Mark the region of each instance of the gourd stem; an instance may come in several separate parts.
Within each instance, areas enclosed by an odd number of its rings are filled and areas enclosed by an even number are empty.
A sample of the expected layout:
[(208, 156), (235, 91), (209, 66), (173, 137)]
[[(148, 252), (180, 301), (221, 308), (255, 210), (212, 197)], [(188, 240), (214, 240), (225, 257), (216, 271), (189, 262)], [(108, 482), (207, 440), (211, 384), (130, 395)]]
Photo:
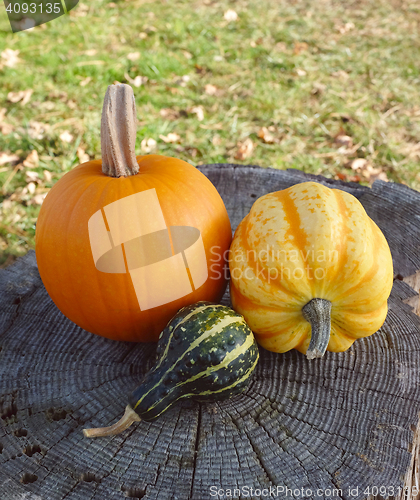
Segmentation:
[(331, 330), (331, 302), (327, 300), (318, 298), (314, 298), (302, 308), (302, 313), (304, 317), (311, 325), (311, 338), (309, 346), (306, 353), (307, 359), (322, 358), (327, 348), (329, 342)]
[(101, 125), (101, 142), (102, 164), (102, 172), (107, 175), (113, 177), (125, 177), (137, 174), (139, 169), (135, 154), (136, 130), (136, 110), (133, 91), (129, 85), (123, 84), (116, 84), (108, 87), (104, 100), (102, 112)]
[(133, 422), (141, 420), (135, 411), (128, 405), (122, 418), (116, 423), (108, 427), (87, 429), (83, 429), (83, 433), (85, 437), (99, 437), (106, 436), (115, 435), (120, 433), (129, 427)]

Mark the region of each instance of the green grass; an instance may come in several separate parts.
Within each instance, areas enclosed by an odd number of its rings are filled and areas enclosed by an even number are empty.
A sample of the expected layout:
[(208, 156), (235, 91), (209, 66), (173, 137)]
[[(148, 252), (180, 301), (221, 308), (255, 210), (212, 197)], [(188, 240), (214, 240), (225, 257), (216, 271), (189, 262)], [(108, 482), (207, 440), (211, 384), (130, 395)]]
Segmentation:
[[(19, 169), (10, 181), (15, 165), (0, 165), (0, 266), (8, 264), (34, 246), (35, 223), (40, 206), (32, 201), (35, 195), (44, 193), (65, 173), (80, 162), (78, 152), (88, 154), (91, 159), (100, 157), (100, 114), (106, 87), (116, 81), (126, 83), (140, 75), (149, 79), (139, 88), (134, 87), (139, 121), (137, 151), (141, 153), (141, 141), (146, 138), (156, 139), (158, 153), (178, 157), (195, 164), (222, 162), (248, 163), (277, 168), (295, 168), (327, 176), (369, 182), (362, 172), (354, 172), (348, 167), (355, 158), (365, 158), (370, 166), (395, 181), (420, 189), (419, 161), (420, 157), (420, 40), (418, 36), (420, 5), (417, 0), (300, 1), (278, 0), (263, 3), (258, 0), (219, 1), (119, 1), (114, 4), (100, 0), (91, 0), (80, 4), (67, 15), (29, 31), (11, 34), (4, 6), (0, 12), (0, 52), (7, 48), (19, 51), (20, 62), (13, 67), (4, 66), (0, 73), (0, 108), (7, 108), (2, 122), (13, 126), (0, 135), (0, 151), (19, 154), (21, 163), (34, 148), (40, 157), (38, 167)], [(26, 106), (8, 101), (8, 93), (30, 89), (34, 91)], [(238, 159), (238, 145), (249, 137), (255, 146), (250, 157)], [(26, 169), (39, 173), (34, 193), (28, 192)], [(343, 151), (335, 139), (340, 135), (350, 136), (354, 147)], [(267, 127), (276, 142), (267, 144), (257, 135), (262, 127)], [(160, 137), (172, 132), (180, 136), (179, 144), (165, 143)], [(223, 16), (228, 9), (236, 10), (239, 19), (229, 22)], [(200, 122), (192, 107), (203, 107), (204, 119)], [(70, 143), (61, 140), (59, 135), (66, 131), (74, 137)], [(161, 115), (161, 109), (175, 110), (171, 120)], [(215, 95), (206, 94), (206, 84), (217, 87)], [(130, 60), (127, 55), (140, 52), (139, 59)], [(46, 131), (35, 133), (36, 128), (44, 127)]]

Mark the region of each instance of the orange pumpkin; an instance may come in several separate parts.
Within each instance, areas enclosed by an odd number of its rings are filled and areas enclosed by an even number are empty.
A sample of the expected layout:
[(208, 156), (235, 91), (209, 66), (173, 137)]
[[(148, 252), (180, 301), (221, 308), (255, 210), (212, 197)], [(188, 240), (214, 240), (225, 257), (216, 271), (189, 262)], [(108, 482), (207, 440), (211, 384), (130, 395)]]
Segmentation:
[[(62, 177), (51, 189), (41, 208), (36, 228), (36, 255), (40, 275), (50, 296), (60, 310), (76, 324), (93, 333), (116, 340), (133, 341), (157, 341), (160, 332), (181, 307), (203, 300), (217, 302), (221, 299), (226, 287), (224, 260), (231, 242), (231, 226), (223, 201), (212, 183), (192, 165), (178, 159), (158, 155), (134, 156), (136, 114), (132, 89), (127, 85), (114, 85), (109, 87), (105, 97), (101, 127), (102, 159), (81, 164)], [(158, 282), (153, 300), (145, 308), (140, 296), (147, 302), (150, 288), (156, 286), (150, 280), (151, 272)], [(176, 261), (181, 267), (175, 272), (168, 262)], [(142, 231), (138, 239), (129, 239), (137, 231)], [(188, 226), (184, 232), (179, 232), (180, 226)], [(196, 253), (189, 250), (195, 244)], [(112, 220), (111, 207), (116, 218)], [(145, 277), (146, 267), (149, 281)]]

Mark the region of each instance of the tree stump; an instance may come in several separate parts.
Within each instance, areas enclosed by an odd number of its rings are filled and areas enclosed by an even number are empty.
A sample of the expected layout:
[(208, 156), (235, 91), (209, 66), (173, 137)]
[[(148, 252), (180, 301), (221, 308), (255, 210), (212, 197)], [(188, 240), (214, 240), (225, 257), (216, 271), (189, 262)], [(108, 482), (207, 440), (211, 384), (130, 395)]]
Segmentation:
[[(33, 250), (13, 265), (0, 272), (0, 496), (2, 500), (24, 499), (39, 500), (95, 500), (133, 498), (168, 500), (239, 498), (339, 498), (343, 500), (373, 498), (416, 499), (416, 491), (411, 491), (418, 464), (418, 426), (420, 406), (420, 320), (403, 301), (416, 295), (402, 280), (395, 278), (386, 323), (375, 335), (359, 340), (345, 353), (327, 352), (323, 359), (308, 360), (296, 350), (280, 355), (260, 349), (260, 361), (246, 394), (212, 405), (183, 400), (155, 421), (136, 424), (119, 436), (89, 439), (82, 435), (82, 428), (109, 425), (120, 418), (127, 403), (126, 397), (137, 385), (141, 377), (150, 367), (156, 345), (110, 341), (86, 332), (64, 317), (48, 296), (38, 274)], [(211, 165), (199, 167), (219, 190), (230, 216), (233, 230), (248, 212), (257, 197), (310, 179), (347, 191), (358, 198), (386, 236), (392, 252), (395, 275), (400, 278), (414, 274), (420, 267), (420, 194), (402, 185), (377, 181), (372, 188), (311, 176), (294, 170), (282, 171), (249, 166)], [(407, 497), (403, 492), (404, 485), (410, 490)], [(228, 293), (222, 301), (229, 304)]]

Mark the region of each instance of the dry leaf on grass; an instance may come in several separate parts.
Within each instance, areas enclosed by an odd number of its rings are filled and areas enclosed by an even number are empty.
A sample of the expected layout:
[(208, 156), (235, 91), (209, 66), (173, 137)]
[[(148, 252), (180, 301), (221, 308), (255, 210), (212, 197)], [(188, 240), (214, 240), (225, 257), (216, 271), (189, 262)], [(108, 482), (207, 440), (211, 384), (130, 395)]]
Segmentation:
[(89, 84), (89, 82), (93, 79), (89, 76), (80, 81), (79, 85), (83, 87)]
[(45, 193), (36, 194), (34, 197), (29, 200), (28, 199), (27, 205), (42, 205), (43, 202), (48, 193), (49, 192), (45, 192)]
[(376, 180), (388, 181), (387, 175), (385, 171), (380, 168), (376, 168), (371, 165), (367, 159), (361, 158), (357, 158), (351, 162), (350, 167), (354, 172), (360, 175), (363, 179), (367, 181), (371, 184)]
[(32, 88), (26, 90), (15, 92), (9, 92), (7, 96), (8, 101), (14, 103), (20, 102), (22, 106), (26, 105), (29, 101), (33, 92)]
[(353, 22), (348, 22), (343, 25), (335, 25), (335, 29), (341, 33), (342, 34), (344, 34), (350, 31), (355, 28), (355, 26)]
[(40, 122), (34, 121), (30, 121), (29, 123), (28, 130), (28, 134), (30, 138), (40, 140), (44, 138), (45, 134), (49, 131), (50, 127), (48, 124)]
[(0, 69), (1, 69), (6, 66), (12, 68), (16, 66), (20, 61), (19, 57), (18, 59), (19, 50), (14, 50), (9, 48), (5, 48), (1, 53), (0, 56), (1, 60), (0, 61)]
[(303, 52), (307, 50), (308, 50), (308, 44), (305, 42), (295, 42), (294, 45), (293, 53), (296, 55), (298, 55)]
[(38, 153), (36, 150), (32, 150), (23, 162), (23, 165), (27, 168), (35, 168), (38, 166), (39, 162), (39, 158)]
[(349, 149), (350, 148), (353, 146), (353, 140), (350, 136), (342, 134), (340, 134), (335, 137), (335, 142), (341, 146), (345, 146), (344, 147)]
[(133, 79), (127, 74), (129, 73), (125, 73), (124, 76), (128, 82), (132, 85), (137, 88), (144, 84), (148, 82), (148, 77), (139, 75), (137, 76)]
[(133, 52), (126, 55), (127, 59), (131, 61), (135, 61), (139, 59), (141, 56), (140, 52)]
[(4, 152), (0, 152), (0, 165), (10, 164), (14, 164), (18, 162), (19, 160), (19, 156), (16, 154), (11, 154)]
[[(89, 155), (85, 153), (85, 151), (80, 145), (77, 149), (77, 153), (76, 153), (80, 163), (81, 164), (89, 161), (90, 159)], [(45, 174), (45, 171), (44, 172)]]
[(195, 106), (193, 107), (188, 109), (188, 112), (194, 114), (196, 114), (198, 121), (203, 121), (204, 119), (204, 110), (202, 106)]
[(342, 80), (346, 80), (349, 78), (349, 74), (345, 71), (343, 70), (339, 70), (332, 73), (331, 72), (331, 76), (338, 78)]
[(228, 9), (228, 10), (224, 12), (224, 19), (229, 22), (233, 22), (237, 20), (238, 18), (238, 14), (232, 9)]
[(254, 149), (254, 144), (252, 140), (248, 136), (243, 142), (239, 143), (238, 142), (238, 147), (237, 151), (235, 155), (235, 159), (242, 160), (248, 159), (252, 156)]
[(176, 133), (170, 133), (166, 136), (162, 135), (158, 135), (160, 136), (158, 137), (166, 143), (176, 143), (180, 141), (181, 137)]
[(212, 96), (216, 95), (218, 92), (218, 88), (215, 86), (211, 84), (206, 84), (205, 87), (205, 93)]
[(258, 132), (258, 136), (264, 143), (271, 144), (278, 142), (278, 139), (269, 131), (267, 127), (262, 127)]
[(171, 120), (175, 120), (179, 118), (180, 116), (180, 112), (170, 108), (164, 108), (160, 110), (160, 116), (166, 119)]
[(1, 108), (0, 111), (0, 130), (3, 135), (7, 135), (11, 133), (15, 128), (14, 126), (4, 121), (5, 115), (6, 117), (7, 109), (5, 108)]
[(146, 153), (150, 153), (156, 149), (157, 145), (157, 143), (155, 139), (151, 138), (146, 138), (141, 141), (141, 150)]
[(189, 52), (185, 50), (183, 50), (181, 51), (185, 58), (189, 60), (192, 59), (193, 55)]
[(31, 182), (35, 183), (39, 183), (40, 181), (39, 173), (35, 171), (26, 171), (25, 174), (25, 182), (29, 183)]
[(44, 178), (45, 182), (49, 182), (48, 183), (52, 181), (52, 173), (50, 171), (46, 170), (44, 170), (43, 173)]
[(67, 131), (63, 131), (59, 136), (59, 137), (62, 142), (69, 143), (73, 141), (73, 135)]

